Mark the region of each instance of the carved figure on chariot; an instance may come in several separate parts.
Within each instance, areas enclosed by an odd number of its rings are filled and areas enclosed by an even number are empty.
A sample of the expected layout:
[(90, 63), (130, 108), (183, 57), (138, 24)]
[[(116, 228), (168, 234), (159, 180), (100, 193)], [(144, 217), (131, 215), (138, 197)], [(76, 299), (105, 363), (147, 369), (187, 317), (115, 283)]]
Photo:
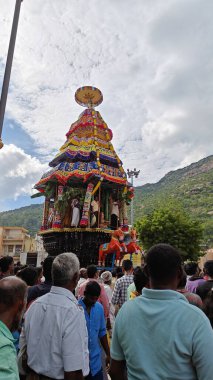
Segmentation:
[(137, 243), (137, 232), (135, 228), (132, 228), (129, 233), (130, 239), (128, 243), (126, 243), (127, 251), (129, 254), (133, 254), (133, 253), (137, 254), (141, 254), (142, 250), (140, 246)]
[(132, 228), (131, 230), (126, 233), (121, 229), (116, 230), (112, 233), (112, 237), (109, 243), (102, 244), (99, 248), (99, 258), (98, 265), (105, 267), (105, 259), (107, 255), (114, 255), (115, 259), (115, 265), (120, 266), (124, 258), (133, 260), (138, 265), (133, 266), (141, 265), (142, 253), (142, 249), (137, 243), (137, 233), (136, 229)]
[[(48, 253), (55, 255), (70, 249), (78, 255), (81, 265), (85, 266), (91, 263), (97, 263), (100, 251), (104, 251), (103, 247), (99, 249), (100, 244), (112, 244), (112, 240), (117, 240), (116, 247), (116, 261), (120, 260), (121, 254), (126, 253), (126, 247), (122, 247), (118, 236), (128, 230), (127, 207), (134, 195), (134, 191), (128, 181), (120, 159), (116, 153), (112, 144), (112, 132), (103, 119), (99, 112), (94, 109), (102, 102), (103, 98), (101, 91), (94, 87), (86, 86), (76, 90), (75, 99), (78, 104), (88, 107), (80, 115), (77, 121), (72, 123), (66, 135), (66, 140), (55, 157), (49, 164), (51, 169), (45, 173), (35, 187), (40, 192), (36, 194), (45, 196), (43, 216), (40, 234), (43, 238), (44, 246)], [(101, 255), (102, 262), (107, 253)], [(117, 234), (118, 227), (121, 228)]]
[(99, 258), (98, 265), (104, 267), (105, 265), (105, 261), (106, 255), (115, 255), (115, 265), (120, 265), (123, 257), (126, 252), (127, 254), (127, 249), (125, 244), (124, 241), (124, 234), (122, 230), (120, 229), (116, 229), (112, 234), (112, 235), (111, 239), (109, 243), (102, 244), (99, 248)]

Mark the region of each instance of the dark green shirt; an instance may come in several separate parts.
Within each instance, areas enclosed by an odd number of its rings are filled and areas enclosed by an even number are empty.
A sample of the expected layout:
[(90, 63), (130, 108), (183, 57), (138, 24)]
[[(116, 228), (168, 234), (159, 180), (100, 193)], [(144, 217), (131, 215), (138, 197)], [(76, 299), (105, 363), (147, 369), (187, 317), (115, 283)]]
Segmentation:
[(10, 331), (5, 324), (1, 321), (0, 322), (0, 380), (19, 380), (19, 376), (17, 364), (17, 359), (16, 352), (14, 344), (15, 339), (13, 337)]

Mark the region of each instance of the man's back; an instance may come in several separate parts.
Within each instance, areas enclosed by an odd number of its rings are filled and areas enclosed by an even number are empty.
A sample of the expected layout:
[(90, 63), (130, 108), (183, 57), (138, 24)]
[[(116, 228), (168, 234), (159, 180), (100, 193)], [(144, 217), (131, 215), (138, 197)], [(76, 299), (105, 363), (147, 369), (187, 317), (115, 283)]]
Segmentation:
[(39, 297), (40, 297), (50, 292), (50, 291), (52, 284), (51, 282), (44, 281), (46, 282), (32, 286), (28, 289), (27, 303), (29, 303), (33, 301)]
[[(202, 312), (197, 308), (188, 304), (184, 296), (174, 291), (168, 290), (153, 290), (144, 288), (141, 296), (124, 304), (116, 319), (111, 350), (111, 357), (115, 360), (126, 360), (129, 380), (163, 380), (167, 379), (176, 380), (193, 380), (197, 379), (202, 380), (211, 380), (213, 371), (213, 363), (211, 357), (213, 350), (213, 333), (208, 320)], [(130, 330), (129, 325), (133, 326)]]
[(112, 300), (111, 301), (113, 305), (118, 305), (121, 307), (127, 300), (127, 289), (132, 282), (133, 284), (133, 278), (134, 278), (133, 274), (126, 274), (120, 278), (116, 281), (112, 296)]
[(87, 344), (87, 334), (85, 321), (83, 311), (78, 307), (76, 299), (70, 291), (64, 288), (52, 286), (51, 292), (37, 299), (30, 307), (26, 314), (24, 327), (25, 331), (27, 344), (28, 362), (29, 367), (37, 373), (61, 380), (64, 376), (64, 371), (74, 371), (83, 368), (85, 357), (85, 348)]

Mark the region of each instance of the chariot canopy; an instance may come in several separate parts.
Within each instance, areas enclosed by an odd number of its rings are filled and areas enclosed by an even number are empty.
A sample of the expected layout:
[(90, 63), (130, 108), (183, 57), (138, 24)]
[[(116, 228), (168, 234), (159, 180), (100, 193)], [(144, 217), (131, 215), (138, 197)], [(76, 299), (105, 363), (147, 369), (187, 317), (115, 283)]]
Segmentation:
[[(43, 218), (40, 232), (43, 236), (44, 246), (48, 253), (55, 254), (68, 250), (76, 251), (80, 259), (85, 255), (84, 248), (90, 241), (93, 246), (93, 250), (97, 252), (99, 244), (109, 241), (112, 229), (127, 223), (127, 211), (126, 207), (130, 202), (133, 195), (133, 190), (129, 184), (122, 163), (115, 150), (112, 143), (113, 133), (101, 116), (100, 112), (95, 109), (103, 100), (103, 95), (99, 89), (89, 86), (78, 88), (75, 94), (75, 99), (77, 103), (87, 108), (80, 115), (77, 121), (72, 123), (66, 135), (66, 140), (49, 164), (50, 168), (41, 178), (35, 186), (39, 193), (45, 196)], [(76, 240), (83, 242), (80, 247)], [(80, 261), (85, 265), (85, 259)], [(113, 219), (112, 213), (116, 214)]]

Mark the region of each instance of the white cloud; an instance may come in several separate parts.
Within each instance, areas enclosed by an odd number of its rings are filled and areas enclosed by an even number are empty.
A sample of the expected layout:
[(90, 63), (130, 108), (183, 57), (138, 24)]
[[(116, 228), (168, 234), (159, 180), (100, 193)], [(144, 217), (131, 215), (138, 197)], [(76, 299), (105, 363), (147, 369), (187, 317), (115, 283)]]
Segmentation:
[[(42, 163), (49, 159), (65, 140), (65, 135), (71, 123), (75, 121), (82, 110), (74, 101), (74, 92), (80, 86), (90, 84), (100, 88), (104, 96), (104, 103), (98, 108), (114, 134), (113, 144), (124, 163), (125, 167), (141, 169), (141, 175), (136, 184), (159, 180), (166, 172), (211, 154), (213, 149), (212, 106), (213, 85), (212, 81), (213, 61), (212, 23), (213, 5), (212, 0), (206, 0), (205, 7), (202, 0), (152, 0), (146, 1), (136, 0), (132, 3), (128, 0), (92, 0), (86, 6), (84, 0), (25, 0), (22, 4), (7, 110), (9, 116), (17, 121), (33, 139)], [(5, 59), (14, 4), (14, 0), (0, 0), (1, 14), (0, 19), (1, 25), (0, 58)]]
[(34, 186), (35, 182), (40, 179), (40, 174), (47, 169), (47, 165), (41, 163), (38, 159), (27, 154), (21, 149), (11, 143), (10, 145), (5, 145), (3, 149), (0, 150), (0, 166), (1, 170), (0, 193), (0, 199), (17, 199), (19, 196), (33, 193), (32, 187)]

